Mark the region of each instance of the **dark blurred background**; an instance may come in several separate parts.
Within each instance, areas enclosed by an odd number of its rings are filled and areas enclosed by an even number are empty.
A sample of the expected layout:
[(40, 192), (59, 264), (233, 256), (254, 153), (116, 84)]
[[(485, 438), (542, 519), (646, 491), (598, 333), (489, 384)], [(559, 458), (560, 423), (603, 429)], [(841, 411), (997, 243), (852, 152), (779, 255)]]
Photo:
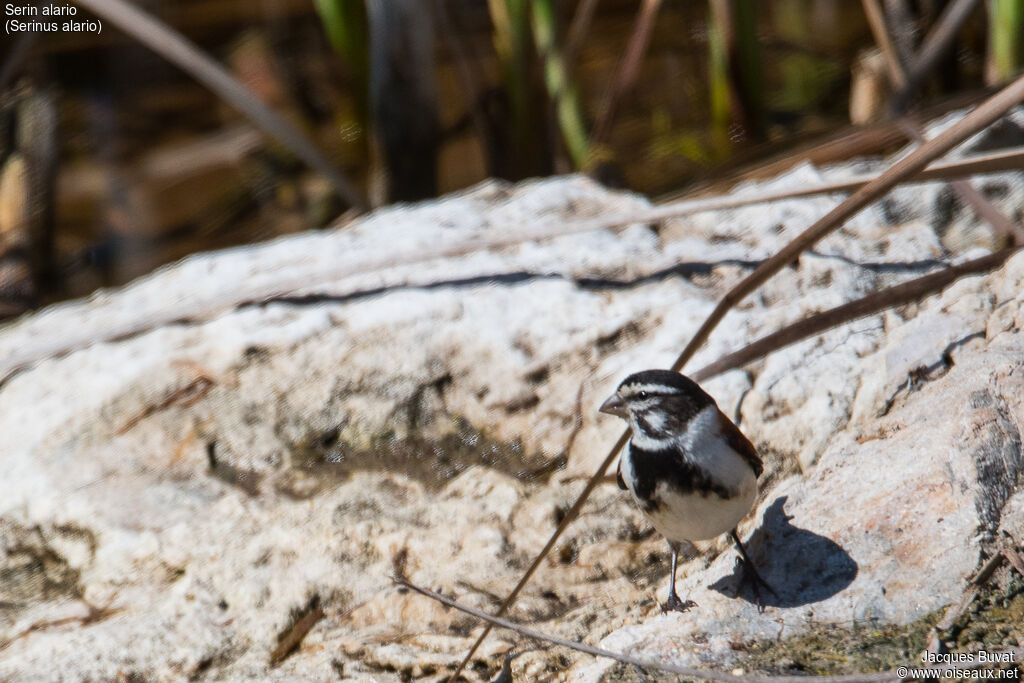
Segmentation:
[(363, 208), (442, 195), (493, 177), (512, 179), (582, 171), (609, 185), (654, 196), (721, 187), (758, 167), (768, 174), (805, 159), (820, 164), (889, 152), (908, 141), (904, 116), (918, 121), (972, 101), (1019, 71), (1024, 0), (772, 0), (263, 0), (147, 0), (135, 3), (206, 53), (312, 142), (354, 189), (357, 202), (208, 88), (124, 31), (95, 7), (78, 4), (78, 19), (103, 19), (103, 31), (30, 31), (3, 36), (0, 56), (0, 318), (128, 280), (193, 252), (226, 247), (325, 226), (358, 203)]

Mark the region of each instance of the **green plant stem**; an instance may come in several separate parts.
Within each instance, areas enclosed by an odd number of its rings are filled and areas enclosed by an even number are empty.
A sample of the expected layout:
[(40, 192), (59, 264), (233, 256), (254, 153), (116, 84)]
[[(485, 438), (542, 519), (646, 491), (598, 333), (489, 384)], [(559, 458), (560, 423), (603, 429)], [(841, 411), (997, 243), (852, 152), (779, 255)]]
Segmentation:
[(539, 172), (537, 146), (530, 141), (536, 138), (533, 130), (534, 112), (530, 73), (531, 43), (528, 0), (489, 0), (489, 8), (493, 26), (493, 42), (498, 56), (504, 92), (509, 102), (510, 126), (509, 142), (502, 152), (509, 157), (509, 177), (520, 178)]
[(729, 132), (733, 123), (738, 124), (748, 136), (759, 138), (763, 136), (763, 89), (761, 83), (760, 54), (757, 38), (757, 5), (751, 0), (710, 0), (708, 25), (709, 33), (709, 85), (713, 138), (720, 154), (727, 154), (730, 143)]
[(552, 0), (531, 0), (531, 17), (535, 43), (543, 63), (544, 81), (549, 95), (555, 105), (556, 117), (561, 134), (574, 167), (578, 169), (583, 167), (586, 161), (589, 147), (588, 137), (576, 89), (568, 72), (557, 41), (555, 27), (555, 15)]
[(1024, 0), (989, 0), (989, 31), (988, 62), (985, 76), (990, 85), (997, 85), (1008, 81), (1019, 71), (1024, 61), (1022, 51), (1024, 31)]
[(356, 105), (356, 114), (359, 124), (363, 131), (367, 130), (369, 119), (369, 65), (367, 31), (368, 27), (365, 6), (363, 0), (313, 0), (329, 41), (335, 51), (345, 61), (353, 84), (352, 95)]

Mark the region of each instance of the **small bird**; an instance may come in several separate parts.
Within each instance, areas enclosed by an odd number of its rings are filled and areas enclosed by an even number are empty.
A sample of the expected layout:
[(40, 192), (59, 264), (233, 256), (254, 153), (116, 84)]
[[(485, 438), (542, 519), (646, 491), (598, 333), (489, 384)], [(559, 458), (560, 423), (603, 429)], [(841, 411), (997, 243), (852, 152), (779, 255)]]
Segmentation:
[(728, 532), (738, 547), (745, 569), (754, 581), (754, 590), (760, 604), (759, 584), (774, 593), (757, 573), (738, 536), (736, 526), (750, 509), (757, 495), (757, 478), (763, 471), (762, 463), (753, 445), (721, 411), (714, 400), (691, 379), (670, 370), (648, 370), (628, 376), (599, 410), (628, 420), (631, 431), (629, 446), (620, 459), (617, 476), (620, 488), (627, 489), (656, 530), (666, 538), (672, 552), (670, 588), (665, 610), (685, 611), (696, 605), (691, 601), (682, 601), (675, 591), (675, 578), (679, 552), (694, 541), (711, 539)]

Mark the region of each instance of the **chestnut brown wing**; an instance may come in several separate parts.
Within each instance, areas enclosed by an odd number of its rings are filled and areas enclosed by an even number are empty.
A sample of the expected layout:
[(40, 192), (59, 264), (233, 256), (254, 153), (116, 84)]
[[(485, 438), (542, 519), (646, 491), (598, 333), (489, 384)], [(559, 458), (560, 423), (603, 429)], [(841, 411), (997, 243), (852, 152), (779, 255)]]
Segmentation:
[(737, 426), (719, 410), (718, 416), (719, 422), (719, 431), (731, 448), (742, 457), (752, 468), (756, 476), (760, 476), (763, 471), (763, 464), (754, 447)]

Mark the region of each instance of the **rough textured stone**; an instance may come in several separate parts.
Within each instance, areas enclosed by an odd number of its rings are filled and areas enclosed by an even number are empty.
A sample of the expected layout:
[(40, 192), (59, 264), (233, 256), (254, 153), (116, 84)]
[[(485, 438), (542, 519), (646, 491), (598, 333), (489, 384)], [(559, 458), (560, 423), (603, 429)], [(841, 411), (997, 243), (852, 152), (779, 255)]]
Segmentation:
[[(0, 678), (293, 680), (441, 678), (480, 631), (474, 620), (396, 588), (389, 579), (398, 562), (414, 581), (493, 610), (547, 538), (623, 426), (595, 409), (626, 373), (670, 363), (721, 293), (836, 202), (822, 197), (606, 230), (307, 284), (297, 297), (237, 308), (46, 359), (0, 385)], [(747, 592), (736, 597), (735, 554), (722, 538), (679, 568), (680, 590), (699, 603), (688, 615), (660, 614), (668, 573), (666, 547), (614, 484), (600, 487), (514, 607), (511, 617), (565, 637), (692, 664), (726, 666), (738, 656), (732, 643), (797, 634), (814, 624), (907, 623), (955, 600), (998, 530), (1023, 532), (1021, 425), (1024, 420), (1024, 254), (990, 275), (967, 278), (926, 301), (850, 323), (707, 382), (707, 388), (761, 449), (770, 471), (757, 508), (740, 529), (778, 595), (760, 615)], [(496, 183), (428, 204), (382, 210), (341, 231), (298, 236), (255, 247), (194, 257), (117, 291), (61, 305), (0, 329), (0, 348), (9, 350), (75, 326), (101, 326), (116, 316), (141, 315), (169, 297), (200, 301), (226, 282), (295, 277), (295, 272), (449, 240), (503, 236), (517, 226), (635, 210), (646, 201), (569, 177), (507, 187)], [(695, 368), (803, 316), (927, 272), (948, 256), (934, 203), (905, 200), (915, 188), (864, 212), (732, 311), (689, 367)], [(586, 657), (534, 650), (516, 658), (513, 669), (533, 679), (598, 680), (609, 665)], [(325, 613), (295, 652), (273, 667), (269, 653), (315, 598)], [(497, 632), (477, 656), (477, 678), (519, 641)], [(783, 187), (850, 173), (801, 167), (767, 184)], [(999, 173), (983, 181), (1005, 185), (1001, 206), (1020, 201), (1019, 176)], [(985, 230), (958, 212), (965, 234)]]

